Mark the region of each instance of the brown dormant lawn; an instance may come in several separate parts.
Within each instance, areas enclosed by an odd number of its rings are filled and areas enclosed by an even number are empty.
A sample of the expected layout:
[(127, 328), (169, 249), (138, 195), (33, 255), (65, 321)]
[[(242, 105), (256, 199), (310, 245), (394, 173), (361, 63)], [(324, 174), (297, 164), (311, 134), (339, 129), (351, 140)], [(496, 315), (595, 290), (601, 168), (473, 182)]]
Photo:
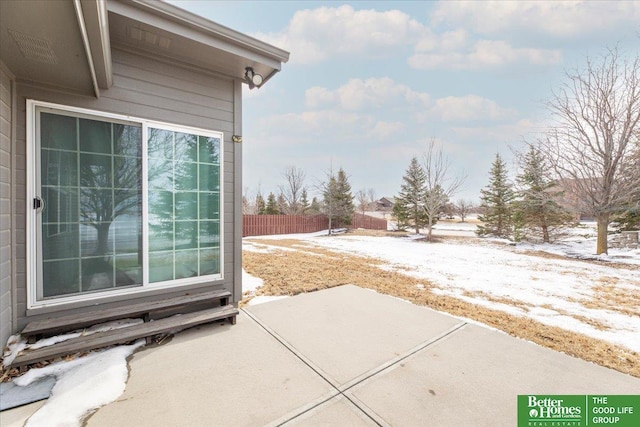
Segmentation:
[[(256, 295), (294, 295), (349, 284), (372, 289), (381, 293), (401, 298), (416, 304), (477, 321), (501, 330), (513, 336), (532, 341), (540, 345), (640, 378), (640, 354), (618, 345), (555, 326), (550, 326), (526, 317), (518, 316), (439, 292), (436, 285), (422, 278), (415, 278), (401, 268), (389, 269), (384, 261), (316, 246), (304, 240), (292, 239), (269, 239), (264, 237), (259, 239), (246, 238), (245, 241), (259, 250), (244, 250), (243, 255), (243, 267), (249, 274), (263, 279), (264, 285), (256, 290)], [(598, 305), (607, 300), (614, 300), (621, 312), (640, 317), (637, 298), (625, 298), (607, 282), (596, 285), (600, 298), (596, 298), (588, 304)], [(527, 310), (526, 304), (514, 299), (476, 294), (481, 297), (503, 304), (508, 304)], [(595, 328), (607, 328), (606, 324), (567, 313), (579, 320), (588, 322)], [(528, 252), (522, 256), (543, 258), (548, 255), (535, 252)], [(637, 267), (617, 266), (624, 269)], [(382, 236), (386, 233), (373, 233)], [(261, 247), (269, 249), (262, 252)], [(466, 292), (472, 296), (475, 292)], [(252, 296), (247, 296), (245, 303)], [(439, 238), (445, 241), (449, 238)]]

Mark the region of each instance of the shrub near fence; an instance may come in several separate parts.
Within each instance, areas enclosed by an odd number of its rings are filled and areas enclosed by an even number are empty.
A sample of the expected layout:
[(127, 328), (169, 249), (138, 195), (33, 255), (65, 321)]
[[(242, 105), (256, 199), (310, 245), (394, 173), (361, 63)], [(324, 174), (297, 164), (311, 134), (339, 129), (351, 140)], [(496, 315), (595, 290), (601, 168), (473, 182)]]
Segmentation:
[[(283, 234), (308, 233), (329, 229), (329, 219), (324, 215), (314, 215), (310, 216), (302, 215), (243, 215), (243, 237), (251, 236)], [(355, 213), (351, 227), (356, 228), (383, 230), (387, 230), (387, 221), (385, 220)]]

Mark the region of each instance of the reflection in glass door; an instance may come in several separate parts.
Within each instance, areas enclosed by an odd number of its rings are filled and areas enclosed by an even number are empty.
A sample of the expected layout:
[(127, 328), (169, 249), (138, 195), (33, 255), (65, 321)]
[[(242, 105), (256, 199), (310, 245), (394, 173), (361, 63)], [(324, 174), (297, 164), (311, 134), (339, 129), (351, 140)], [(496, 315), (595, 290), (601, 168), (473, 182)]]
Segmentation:
[(41, 266), (37, 299), (142, 284), (142, 179), (141, 126), (73, 117), (44, 111), (39, 113), (40, 141), (40, 194), (43, 201), (42, 211), (39, 217), (39, 230)]
[(220, 138), (149, 127), (148, 132), (148, 162), (149, 282), (154, 283), (217, 274), (221, 271), (220, 240)]

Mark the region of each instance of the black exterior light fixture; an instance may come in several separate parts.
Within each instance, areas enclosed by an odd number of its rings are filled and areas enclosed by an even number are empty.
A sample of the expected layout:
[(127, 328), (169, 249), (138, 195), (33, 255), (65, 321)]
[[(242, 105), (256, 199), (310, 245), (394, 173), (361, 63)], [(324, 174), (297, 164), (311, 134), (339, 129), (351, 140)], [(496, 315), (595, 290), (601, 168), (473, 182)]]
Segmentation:
[(254, 72), (253, 68), (249, 67), (245, 67), (245, 80), (248, 84), (250, 89), (252, 89), (255, 87), (260, 87), (260, 86), (263, 82), (263, 76)]

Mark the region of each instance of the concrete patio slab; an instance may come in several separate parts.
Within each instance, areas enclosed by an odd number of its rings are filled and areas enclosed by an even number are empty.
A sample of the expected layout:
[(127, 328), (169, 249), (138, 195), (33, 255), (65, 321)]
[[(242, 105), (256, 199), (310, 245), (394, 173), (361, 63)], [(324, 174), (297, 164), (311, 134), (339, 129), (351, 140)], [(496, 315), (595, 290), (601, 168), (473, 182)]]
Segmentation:
[(0, 426), (5, 427), (23, 427), (29, 417), (39, 409), (46, 401), (39, 401), (30, 404), (14, 408), (0, 412)]
[[(354, 286), (343, 286), (241, 309), (236, 326), (214, 324), (178, 333), (169, 343), (135, 352), (130, 361), (130, 375), (125, 392), (114, 402), (100, 409), (88, 419), (85, 425), (94, 427), (129, 426), (356, 426), (474, 425), (511, 426), (516, 424), (518, 394), (638, 394), (640, 379), (619, 373), (453, 317)], [(39, 403), (0, 412), (1, 426), (20, 426), (43, 403)]]
[(308, 359), (335, 385), (339, 387), (364, 375), (383, 364), (463, 323), (459, 319), (391, 297), (351, 285), (338, 287), (244, 308)]
[(451, 334), (345, 393), (356, 398), (372, 408), (392, 426), (428, 425), (445, 426), (474, 425), (513, 426), (517, 424), (517, 394), (637, 394), (640, 389), (640, 379), (617, 372), (510, 336), (501, 332), (474, 325), (466, 325)]
[(235, 426), (242, 425), (251, 426), (264, 425), (292, 410), (335, 391), (328, 383), (315, 374), (289, 351), (241, 313), (235, 326), (213, 324), (179, 333), (170, 343), (134, 354), (130, 362), (130, 377), (124, 394), (115, 402), (100, 409), (88, 421), (87, 426)]

